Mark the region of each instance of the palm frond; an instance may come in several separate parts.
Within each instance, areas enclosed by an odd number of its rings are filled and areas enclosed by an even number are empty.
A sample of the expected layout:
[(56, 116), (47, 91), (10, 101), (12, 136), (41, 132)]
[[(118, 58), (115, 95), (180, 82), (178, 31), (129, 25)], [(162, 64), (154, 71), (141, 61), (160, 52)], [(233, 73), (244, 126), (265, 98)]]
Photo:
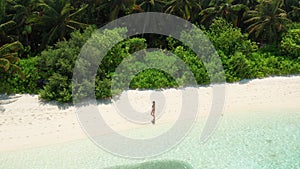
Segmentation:
[(21, 67), (18, 66), (14, 64), (13, 65), (12, 63), (11, 68), (16, 74), (20, 75), (21, 79), (25, 79), (25, 75), (21, 68)]
[(255, 22), (253, 21), (259, 20), (262, 18), (258, 16), (257, 17), (253, 17), (244, 21), (244, 23)]
[(8, 60), (4, 58), (0, 58), (0, 69), (1, 67), (4, 71), (8, 71), (10, 67), (10, 64), (9, 60)]
[(71, 23), (81, 26), (86, 26), (88, 24), (83, 23), (73, 20), (68, 20), (69, 23)]
[(60, 16), (68, 16), (70, 13), (71, 8), (71, 4), (70, 3), (66, 3), (63, 7), (61, 11), (60, 12)]
[(4, 45), (0, 47), (0, 56), (1, 56), (6, 53), (9, 53), (13, 51), (14, 52), (20, 50), (24, 49), (23, 48), (23, 46), (19, 41), (15, 41), (15, 42), (7, 44)]
[(0, 25), (0, 30), (5, 30), (9, 28), (10, 27), (12, 27), (16, 25), (16, 22), (12, 20), (9, 21), (1, 24)]
[(79, 9), (75, 12), (69, 15), (69, 17), (72, 17), (84, 11), (88, 6), (87, 4), (85, 5)]
[(65, 26), (73, 30), (78, 30), (76, 28), (69, 25), (67, 25)]

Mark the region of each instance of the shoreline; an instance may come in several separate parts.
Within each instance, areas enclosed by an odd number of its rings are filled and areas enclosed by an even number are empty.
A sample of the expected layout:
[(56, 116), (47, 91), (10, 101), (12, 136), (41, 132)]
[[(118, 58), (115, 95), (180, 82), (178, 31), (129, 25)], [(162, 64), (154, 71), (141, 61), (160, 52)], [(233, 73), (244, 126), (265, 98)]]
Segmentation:
[[(64, 143), (88, 138), (81, 127), (75, 112), (75, 107), (68, 104), (55, 104), (55, 102), (40, 102), (37, 95), (21, 94), (23, 95), (13, 95), (18, 98), (4, 99), (0, 99), (0, 107), (6, 110), (0, 112), (0, 152), (15, 151), (56, 144)], [(223, 109), (223, 115), (239, 113), (256, 112), (289, 111), (300, 111), (300, 76), (279, 76), (260, 79), (250, 79), (245, 82), (229, 83), (225, 83), (225, 101)], [(151, 93), (156, 92), (158, 93), (157, 97), (162, 95), (166, 97), (165, 102), (167, 106), (163, 107), (158, 107), (158, 111), (160, 110), (165, 112), (158, 121), (156, 125), (172, 125), (177, 118), (180, 112), (180, 101), (179, 96), (182, 89), (166, 89), (159, 91), (151, 91), (147, 90), (143, 91), (135, 90), (127, 91), (136, 110), (141, 111), (150, 112), (151, 106)], [(119, 116), (112, 103), (100, 103), (97, 108), (103, 110), (101, 114), (107, 123), (116, 131), (122, 131), (139, 128), (144, 128), (151, 127), (155, 129), (151, 124), (133, 124)], [(198, 92), (200, 100), (199, 114), (197, 120), (207, 118), (211, 104), (212, 84), (205, 87), (201, 86), (196, 88)]]

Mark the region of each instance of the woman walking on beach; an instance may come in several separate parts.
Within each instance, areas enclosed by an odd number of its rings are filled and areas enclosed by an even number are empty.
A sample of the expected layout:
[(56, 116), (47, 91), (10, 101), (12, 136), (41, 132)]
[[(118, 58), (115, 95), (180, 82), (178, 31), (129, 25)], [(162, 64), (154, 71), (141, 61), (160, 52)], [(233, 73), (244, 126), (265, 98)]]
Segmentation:
[(155, 101), (151, 102), (153, 103), (152, 106), (151, 117), (152, 115), (153, 119), (152, 122), (151, 120), (152, 124), (155, 124)]

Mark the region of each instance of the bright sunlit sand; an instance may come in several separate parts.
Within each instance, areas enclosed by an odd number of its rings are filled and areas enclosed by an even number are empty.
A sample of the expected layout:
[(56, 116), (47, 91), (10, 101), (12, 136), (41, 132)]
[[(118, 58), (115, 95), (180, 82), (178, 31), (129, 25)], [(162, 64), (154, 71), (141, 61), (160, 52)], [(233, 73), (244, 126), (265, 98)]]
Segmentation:
[[(190, 134), (179, 145), (162, 155), (158, 159), (174, 160), (172, 159), (185, 161), (195, 167), (206, 168), (230, 168), (239, 166), (249, 168), (296, 168), (300, 166), (299, 160), (300, 138), (300, 77), (295, 75), (290, 77), (272, 77), (264, 79), (258, 79), (231, 84), (226, 84), (226, 94), (223, 115), (217, 129), (205, 144), (198, 145), (201, 130), (210, 110), (212, 98), (212, 87), (198, 87), (198, 91), (200, 99), (200, 104), (197, 122)], [(47, 103), (39, 101), (38, 95), (16, 95), (8, 97), (1, 95), (0, 106), (0, 168), (39, 168), (43, 165), (47, 165), (47, 168), (87, 168), (106, 167), (155, 160), (155, 157), (149, 160), (133, 161), (112, 155), (95, 146), (87, 137), (82, 128), (75, 112), (75, 107), (65, 104)], [(137, 138), (148, 138), (158, 136), (172, 127), (178, 117), (181, 108), (180, 89), (168, 89), (160, 91), (154, 91), (160, 93), (151, 98), (152, 91), (127, 91), (128, 97), (133, 108), (137, 111), (149, 113), (149, 123), (140, 124), (129, 121), (118, 113), (123, 110), (117, 110), (113, 102), (99, 102), (98, 109), (108, 125), (117, 132), (128, 137)], [(157, 111), (161, 112), (154, 126), (150, 122), (151, 101), (154, 97), (158, 105)], [(165, 106), (159, 105), (161, 96), (165, 97)]]

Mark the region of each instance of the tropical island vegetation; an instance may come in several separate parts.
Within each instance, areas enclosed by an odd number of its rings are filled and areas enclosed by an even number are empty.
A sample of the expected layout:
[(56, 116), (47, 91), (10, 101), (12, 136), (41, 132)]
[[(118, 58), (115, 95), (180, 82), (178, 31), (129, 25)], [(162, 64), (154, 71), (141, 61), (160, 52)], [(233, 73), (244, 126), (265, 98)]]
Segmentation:
[[(8, 94), (13, 93), (22, 93), (39, 94), (44, 100), (56, 100), (60, 102), (72, 102), (72, 78), (74, 65), (82, 47), (94, 31), (117, 18), (135, 13), (146, 12), (161, 12), (175, 15), (191, 22), (199, 27), (210, 40), (215, 47), (222, 61), (227, 82), (235, 82), (247, 78), (261, 78), (274, 75), (300, 74), (300, 1), (296, 0), (173, 0), (94, 0), (83, 1), (73, 0), (68, 1), (62, 0), (2, 0), (0, 6), (0, 93)], [(195, 77), (198, 84), (209, 84), (210, 80), (203, 64), (196, 56), (194, 52), (173, 38), (164, 36), (146, 34), (129, 38), (121, 42), (111, 49), (98, 69), (95, 81), (95, 94), (98, 99), (111, 97), (111, 80), (115, 69), (122, 60), (134, 52), (149, 47), (154, 47), (169, 50), (181, 59), (189, 66)], [(129, 86), (133, 88), (153, 89), (179, 86), (175, 80), (163, 71), (152, 69), (138, 73)], [(111, 30), (117, 38), (127, 30), (122, 28)]]

